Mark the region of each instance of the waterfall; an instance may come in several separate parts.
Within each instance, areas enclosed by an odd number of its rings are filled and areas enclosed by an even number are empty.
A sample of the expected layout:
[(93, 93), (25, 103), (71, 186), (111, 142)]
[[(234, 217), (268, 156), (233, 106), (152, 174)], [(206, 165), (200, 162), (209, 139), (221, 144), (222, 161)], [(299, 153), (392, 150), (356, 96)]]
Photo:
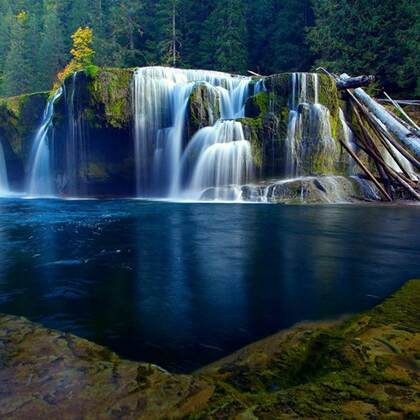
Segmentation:
[(286, 177), (292, 177), (306, 175), (305, 164), (310, 162), (317, 155), (331, 159), (336, 151), (336, 143), (332, 136), (330, 120), (330, 112), (325, 106), (319, 103), (319, 74), (293, 73), (290, 80), (291, 88), (291, 94), (289, 100), (289, 118), (286, 142)]
[(31, 152), (29, 160), (29, 180), (27, 184), (27, 193), (31, 196), (53, 196), (55, 193), (52, 170), (51, 151), (50, 152), (49, 135), (51, 130), (54, 111), (54, 105), (63, 92), (62, 88), (59, 88), (51, 99), (49, 100), (45, 109), (42, 122), (34, 138)]
[(75, 72), (72, 77), (72, 80), (70, 92), (67, 92), (65, 86), (67, 124), (65, 147), (65, 174), (62, 187), (66, 193), (71, 196), (80, 196), (85, 194), (83, 180), (87, 176), (89, 163), (87, 138), (88, 132), (86, 126), (86, 122), (84, 117), (83, 108), (79, 106), (80, 95), (78, 89), (78, 80), (79, 72)]
[(253, 175), (253, 163), (250, 142), (245, 139), (241, 122), (229, 120), (220, 120), (213, 126), (204, 128), (197, 132), (186, 149), (181, 164), (181, 170), (185, 170), (189, 165), (191, 174), (191, 178), (187, 185), (186, 194), (191, 198), (199, 199), (207, 189), (214, 188), (214, 194), (213, 199), (220, 200), (227, 200), (230, 195), (229, 190), (223, 187), (237, 187), (250, 181)]
[[(147, 67), (135, 70), (132, 84), (137, 194), (140, 197), (168, 197), (175, 198), (185, 193), (189, 188), (212, 187), (234, 184), (248, 178), (242, 174), (249, 172), (250, 143), (244, 139), (241, 123), (230, 121), (244, 116), (245, 103), (249, 95), (250, 78), (212, 71), (178, 69), (162, 67)], [(211, 139), (206, 147), (188, 147), (189, 140), (185, 129), (190, 98), (193, 92), (200, 84), (207, 90), (212, 101), (217, 102), (221, 118), (216, 122), (212, 115), (212, 109), (208, 109), (211, 124), (216, 126), (205, 127), (196, 134), (194, 144), (204, 142), (200, 138), (205, 137)], [(220, 132), (230, 132), (235, 134), (223, 136)], [(199, 154), (192, 154), (193, 148)]]
[(0, 141), (0, 196), (8, 195), (9, 191), (9, 185), (8, 180), (6, 163), (5, 159), (4, 152), (1, 140)]

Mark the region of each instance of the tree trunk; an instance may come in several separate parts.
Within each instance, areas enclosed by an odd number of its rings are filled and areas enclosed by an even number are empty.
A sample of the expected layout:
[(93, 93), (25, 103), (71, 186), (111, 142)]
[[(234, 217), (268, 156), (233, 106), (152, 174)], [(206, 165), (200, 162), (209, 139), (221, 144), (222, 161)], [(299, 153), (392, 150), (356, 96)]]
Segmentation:
[(352, 89), (367, 86), (370, 84), (375, 80), (375, 76), (359, 76), (357, 77), (349, 77), (348, 79), (340, 78), (336, 80), (336, 84), (338, 89), (341, 90)]
[[(397, 120), (381, 105), (372, 98), (361, 88), (354, 89), (354, 94), (360, 102), (364, 104), (369, 111), (373, 113), (396, 138), (418, 159), (420, 158), (420, 137), (412, 131), (407, 128)], [(344, 74), (339, 79), (346, 80), (352, 79), (348, 75)]]

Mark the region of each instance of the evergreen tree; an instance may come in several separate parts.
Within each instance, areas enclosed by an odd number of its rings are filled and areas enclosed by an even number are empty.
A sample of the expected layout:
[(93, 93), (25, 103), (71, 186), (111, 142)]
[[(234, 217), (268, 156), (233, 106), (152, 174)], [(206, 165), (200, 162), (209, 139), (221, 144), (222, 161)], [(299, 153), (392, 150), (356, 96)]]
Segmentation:
[(0, 93), (1, 95), (4, 78), (4, 69), (6, 56), (8, 52), (10, 44), (10, 33), (14, 18), (13, 12), (8, 0), (1, 0), (0, 3)]
[[(265, 68), (271, 73), (294, 71), (309, 71), (313, 62), (313, 57), (309, 47), (306, 43), (306, 29), (312, 22), (312, 14), (309, 8), (309, 0), (286, 0), (274, 6), (274, 14), (273, 25), (269, 31), (269, 38), (263, 51), (262, 60), (265, 64)], [(266, 22), (270, 22), (269, 16), (266, 16)]]
[(230, 72), (245, 73), (248, 68), (262, 74), (290, 71), (307, 71), (316, 66), (323, 65), (336, 72), (345, 71), (355, 74), (370, 73), (377, 75), (389, 93), (411, 96), (420, 94), (419, 56), (420, 26), (418, 0), (199, 0), (0, 0), (0, 94), (48, 89), (57, 69), (69, 60), (67, 51), (71, 48), (71, 35), (80, 27), (89, 26), (95, 35), (91, 47), (96, 51), (95, 63), (102, 66), (126, 66), (163, 65), (224, 70)]
[(247, 69), (248, 55), (246, 42), (247, 40), (246, 15), (245, 4), (242, 0), (217, 0), (215, 8), (208, 19), (205, 24), (205, 32), (200, 47), (201, 58), (206, 68), (213, 68), (224, 71), (232, 72), (245, 73)]
[(50, 0), (44, 0), (44, 22), (42, 34), (42, 38), (40, 47), (38, 68), (40, 85), (41, 89), (48, 89), (51, 87), (57, 73), (63, 66), (66, 60), (65, 46), (62, 31), (62, 25), (59, 17), (56, 3)]
[(69, 17), (69, 23), (68, 28), (71, 33), (74, 33), (78, 28), (83, 27), (92, 26), (92, 22), (90, 12), (89, 14), (90, 8), (90, 4), (89, 0), (73, 0), (71, 3), (71, 7)]
[[(316, 26), (309, 31), (309, 40), (315, 53), (319, 56), (316, 65), (322, 65), (335, 72), (347, 72), (353, 74), (364, 74), (368, 73), (377, 75), (385, 89), (391, 91), (399, 91), (402, 87), (414, 93), (415, 86), (415, 77), (412, 69), (410, 74), (406, 72), (407, 68), (412, 67), (409, 63), (414, 50), (419, 50), (418, 34), (410, 34), (410, 42), (406, 37), (416, 26), (418, 32), (418, 4), (415, 0), (394, 2), (394, 0), (361, 0), (357, 2), (346, 0), (335, 1), (329, 0), (313, 0), (316, 19)], [(411, 85), (406, 85), (409, 79)]]
[(112, 57), (113, 62), (123, 66), (138, 66), (146, 64), (143, 52), (144, 44), (143, 14), (145, 6), (142, 0), (120, 0), (117, 4), (112, 7), (110, 11), (110, 37), (106, 40), (110, 47), (108, 50), (108, 57)]
[(179, 49), (181, 36), (178, 24), (178, 12), (179, 0), (160, 0), (154, 1), (148, 0), (146, 3), (146, 13), (147, 19), (145, 23), (145, 56), (146, 60), (149, 64), (162, 65), (174, 65), (174, 61), (179, 64), (181, 58)]
[(16, 95), (23, 93), (27, 93), (31, 91), (32, 68), (31, 63), (32, 54), (28, 49), (27, 41), (28, 29), (28, 12), (22, 11), (17, 14), (13, 20), (11, 28), (11, 38), (9, 50), (6, 56), (4, 70), (4, 93), (9, 96)]
[(277, 11), (275, 6), (278, 2), (275, 0), (257, 0), (253, 1), (249, 1), (247, 12), (247, 20), (250, 69), (263, 74), (267, 74), (272, 71), (273, 65), (273, 48), (271, 48), (274, 31), (277, 29), (273, 21)]
[(205, 66), (206, 60), (202, 59), (203, 55), (200, 50), (200, 46), (204, 44), (204, 39), (206, 35), (203, 24), (212, 12), (214, 7), (214, 2), (211, 0), (202, 0), (198, 2), (195, 0), (183, 0), (179, 5), (179, 16), (180, 40), (179, 44), (180, 54), (182, 57), (182, 65), (189, 67), (201, 68)]

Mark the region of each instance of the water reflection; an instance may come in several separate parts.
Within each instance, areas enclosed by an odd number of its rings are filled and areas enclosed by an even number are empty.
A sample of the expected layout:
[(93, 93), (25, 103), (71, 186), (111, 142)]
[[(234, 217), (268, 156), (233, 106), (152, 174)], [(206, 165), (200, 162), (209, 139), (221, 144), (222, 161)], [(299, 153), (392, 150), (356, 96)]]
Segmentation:
[(190, 370), (216, 359), (248, 343), (302, 320), (327, 318), (368, 308), (396, 289), (406, 280), (419, 275), (419, 221), (417, 208), (328, 206), (324, 207), (291, 207), (252, 205), (196, 205), (127, 201), (37, 201), (1, 200), (0, 208), (0, 312), (27, 316), (48, 326), (72, 332), (109, 346), (125, 356), (157, 363), (169, 368)]

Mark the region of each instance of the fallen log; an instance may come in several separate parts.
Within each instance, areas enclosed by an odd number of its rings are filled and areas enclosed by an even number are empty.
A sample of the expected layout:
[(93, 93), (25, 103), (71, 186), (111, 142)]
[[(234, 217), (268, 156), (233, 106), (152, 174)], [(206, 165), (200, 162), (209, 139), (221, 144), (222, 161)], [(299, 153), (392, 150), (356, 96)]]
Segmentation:
[[(354, 89), (354, 94), (363, 105), (378, 118), (393, 135), (418, 159), (420, 158), (420, 137), (418, 136), (402, 124), (396, 119), (381, 105), (372, 98), (361, 88)], [(347, 80), (351, 79), (347, 74), (341, 75), (339, 80)]]
[[(393, 180), (394, 183), (398, 184), (414, 198), (420, 202), (420, 195), (410, 183), (410, 178), (406, 179), (391, 168), (384, 160), (375, 144), (371, 139), (369, 134), (362, 121), (358, 110), (354, 108), (355, 115), (362, 130), (362, 134), (364, 139), (364, 150), (374, 161), (380, 174), (384, 184), (386, 185), (385, 179)], [(399, 161), (392, 152), (391, 156), (395, 159), (396, 163), (400, 165)], [(352, 94), (351, 95), (356, 103), (361, 106)], [(407, 174), (404, 169), (403, 173)]]
[(384, 91), (384, 95), (390, 100), (393, 105), (404, 117), (409, 123), (414, 128), (417, 130), (420, 130), (420, 128), (410, 117), (403, 109), (399, 104), (399, 103), (395, 101)]
[(385, 130), (377, 121), (374, 116), (368, 113), (365, 108), (358, 100), (352, 92), (348, 92), (351, 98), (363, 113), (367, 119), (369, 124), (374, 130), (388, 141), (392, 146), (396, 148), (399, 153), (404, 157), (418, 170), (420, 170), (420, 162), (416, 158), (412, 156), (394, 139), (390, 133)]
[(369, 170), (361, 161), (358, 157), (353, 151), (344, 141), (340, 140), (341, 145), (343, 146), (356, 162), (367, 176), (376, 186), (382, 194), (386, 200), (392, 202), (393, 200), (384, 188), (377, 180), (375, 177)]
[(254, 76), (261, 77), (265, 77), (257, 73), (250, 70), (248, 70), (248, 73)]
[(351, 77), (344, 79), (340, 78), (336, 80), (337, 89), (340, 90), (354, 89), (356, 88), (365, 87), (369, 85), (373, 82), (375, 81), (375, 76), (368, 76), (362, 75), (364, 76)]

